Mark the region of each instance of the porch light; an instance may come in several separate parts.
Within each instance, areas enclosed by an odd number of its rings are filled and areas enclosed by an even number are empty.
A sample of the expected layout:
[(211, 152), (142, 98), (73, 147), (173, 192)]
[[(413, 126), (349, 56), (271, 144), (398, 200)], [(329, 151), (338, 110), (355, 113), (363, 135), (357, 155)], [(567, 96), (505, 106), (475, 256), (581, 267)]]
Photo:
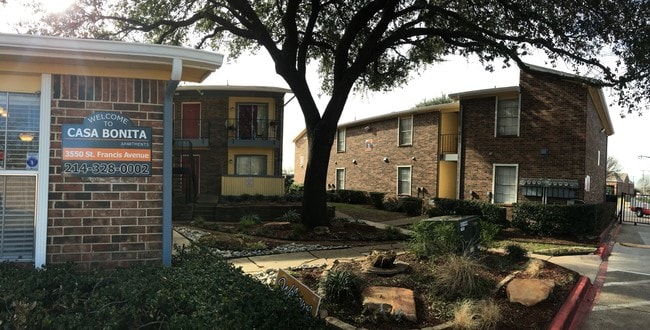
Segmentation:
[(34, 137), (35, 136), (31, 133), (20, 133), (19, 135), (19, 139), (24, 142), (29, 142), (33, 141)]

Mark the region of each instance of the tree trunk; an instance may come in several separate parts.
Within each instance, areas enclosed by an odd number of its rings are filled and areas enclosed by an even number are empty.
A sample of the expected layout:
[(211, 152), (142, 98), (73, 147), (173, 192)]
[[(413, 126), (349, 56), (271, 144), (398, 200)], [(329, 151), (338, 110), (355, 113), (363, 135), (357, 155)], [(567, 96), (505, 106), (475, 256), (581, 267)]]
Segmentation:
[(331, 129), (325, 129), (320, 125), (312, 128), (308, 127), (307, 132), (309, 148), (307, 165), (305, 174), (304, 189), (304, 196), (302, 204), (302, 222), (306, 227), (311, 228), (318, 226), (325, 226), (329, 224), (329, 220), (327, 214), (327, 198), (326, 189), (328, 165), (330, 157), (330, 153), (336, 130), (336, 125)]

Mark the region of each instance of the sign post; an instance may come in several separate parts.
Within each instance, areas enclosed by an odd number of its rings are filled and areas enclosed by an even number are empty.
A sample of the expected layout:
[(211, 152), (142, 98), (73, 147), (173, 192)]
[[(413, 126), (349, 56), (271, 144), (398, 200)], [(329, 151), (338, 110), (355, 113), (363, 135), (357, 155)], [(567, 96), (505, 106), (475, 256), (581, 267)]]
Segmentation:
[(109, 112), (100, 112), (87, 116), (82, 124), (62, 124), (62, 174), (78, 176), (151, 176), (152, 146), (151, 127), (133, 126), (131, 119), (122, 114)]

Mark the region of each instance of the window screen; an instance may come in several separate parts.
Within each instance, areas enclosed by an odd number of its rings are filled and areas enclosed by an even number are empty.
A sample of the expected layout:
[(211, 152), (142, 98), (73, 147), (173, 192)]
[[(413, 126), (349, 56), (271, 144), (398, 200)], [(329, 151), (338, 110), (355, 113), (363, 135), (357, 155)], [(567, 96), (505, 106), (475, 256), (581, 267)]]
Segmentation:
[(36, 176), (0, 176), (0, 260), (4, 261), (15, 260), (33, 260), (34, 242), (35, 206), (35, 198)]

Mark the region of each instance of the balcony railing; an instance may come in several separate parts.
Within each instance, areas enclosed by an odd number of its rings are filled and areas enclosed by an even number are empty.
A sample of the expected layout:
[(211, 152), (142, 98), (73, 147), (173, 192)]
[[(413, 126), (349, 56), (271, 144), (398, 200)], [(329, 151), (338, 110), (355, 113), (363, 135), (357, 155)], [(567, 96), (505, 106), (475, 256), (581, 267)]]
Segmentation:
[(279, 124), (277, 120), (257, 119), (242, 120), (240, 119), (228, 119), (226, 123), (226, 127), (228, 131), (228, 139), (249, 140), (273, 140), (277, 139), (277, 133), (279, 129)]
[(441, 134), (440, 137), (439, 149), (439, 153), (443, 155), (448, 154), (458, 154), (458, 134)]
[(266, 196), (278, 196), (284, 194), (284, 177), (260, 176), (243, 176), (223, 175), (222, 180), (221, 191), (222, 195), (231, 196), (236, 196), (244, 194), (256, 195), (258, 194)]

